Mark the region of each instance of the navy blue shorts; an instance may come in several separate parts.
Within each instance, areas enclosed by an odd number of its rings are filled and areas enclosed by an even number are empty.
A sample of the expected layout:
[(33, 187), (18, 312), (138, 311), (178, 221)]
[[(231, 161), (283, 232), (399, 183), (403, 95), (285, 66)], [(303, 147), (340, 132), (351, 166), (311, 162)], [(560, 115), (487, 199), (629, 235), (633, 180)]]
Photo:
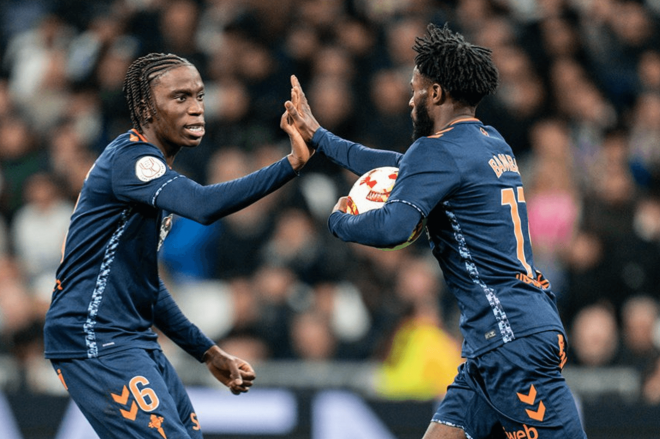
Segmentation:
[(51, 360), (52, 365), (75, 402), (101, 439), (151, 438), (158, 439), (202, 439), (201, 429), (189, 398), (181, 381), (172, 366), (161, 351), (157, 350), (131, 349), (91, 359)]
[(450, 386), (432, 421), (463, 429), (469, 439), (502, 438), (547, 439), (586, 438), (574, 398), (561, 373), (561, 369), (566, 360), (564, 336), (558, 332), (548, 331), (515, 340), (473, 359), (469, 359), (459, 367), (458, 375)]

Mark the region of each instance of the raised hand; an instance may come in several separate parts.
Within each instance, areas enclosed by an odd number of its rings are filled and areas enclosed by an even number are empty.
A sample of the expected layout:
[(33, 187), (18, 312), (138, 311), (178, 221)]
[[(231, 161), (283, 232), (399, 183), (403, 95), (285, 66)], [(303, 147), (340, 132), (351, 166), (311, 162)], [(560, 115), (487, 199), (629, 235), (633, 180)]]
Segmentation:
[(305, 141), (302, 136), (294, 125), (291, 117), (286, 110), (282, 115), (280, 122), (280, 126), (288, 135), (290, 140), (292, 151), (287, 157), (291, 165), (295, 171), (299, 171), (304, 166), (314, 153), (314, 149), (309, 146)]
[(291, 121), (306, 143), (310, 143), (314, 134), (320, 125), (313, 115), (310, 107), (299, 81), (295, 75), (291, 75), (291, 82), (292, 87), (291, 96), (291, 100), (285, 102), (285, 107)]

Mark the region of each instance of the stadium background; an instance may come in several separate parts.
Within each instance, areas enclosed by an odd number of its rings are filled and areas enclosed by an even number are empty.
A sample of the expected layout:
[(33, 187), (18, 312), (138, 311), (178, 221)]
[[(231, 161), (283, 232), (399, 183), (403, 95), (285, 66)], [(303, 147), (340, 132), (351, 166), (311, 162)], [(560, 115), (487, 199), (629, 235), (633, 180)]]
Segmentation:
[[(288, 143), (278, 126), (292, 73), (300, 78), (319, 122), (334, 133), (371, 146), (402, 151), (410, 144), (409, 93), (414, 37), (423, 33), (427, 22), (448, 23), (473, 42), (491, 48), (502, 77), (499, 92), (481, 104), (476, 116), (501, 131), (516, 153), (525, 184), (536, 261), (556, 290), (571, 346), (566, 375), (579, 400), (589, 438), (660, 438), (660, 285), (660, 55), (659, 0), (102, 0), (3, 0), (0, 5), (0, 414), (3, 439), (76, 438), (66, 395), (43, 355), (41, 329), (68, 220), (84, 176), (108, 140), (131, 127), (121, 89), (125, 70), (135, 57), (150, 52), (174, 52), (196, 64), (206, 82), (207, 134), (200, 148), (180, 153), (175, 167), (203, 184), (227, 180), (268, 164), (287, 153)], [(385, 252), (341, 243), (329, 236), (324, 222), (336, 199), (347, 192), (355, 178), (315, 156), (298, 180), (253, 206), (206, 228), (178, 218), (161, 254), (164, 278), (187, 315), (226, 349), (253, 362), (259, 375), (253, 399), (229, 399), (206, 375), (205, 370), (164, 339), (163, 346), (187, 383), (201, 395), (198, 412), (215, 408), (202, 423), (211, 437), (371, 438), (376, 437), (421, 438), (436, 402), (459, 363), (456, 308), (422, 239), (405, 251)], [(211, 426), (238, 405), (251, 413), (245, 430)]]

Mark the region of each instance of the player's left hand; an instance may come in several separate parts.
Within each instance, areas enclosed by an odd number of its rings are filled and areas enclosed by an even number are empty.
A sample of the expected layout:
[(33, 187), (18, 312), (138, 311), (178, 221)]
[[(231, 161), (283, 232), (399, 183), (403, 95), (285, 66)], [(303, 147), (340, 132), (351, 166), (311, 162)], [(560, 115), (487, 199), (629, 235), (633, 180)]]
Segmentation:
[(295, 171), (299, 171), (304, 166), (314, 153), (314, 149), (307, 144), (300, 133), (296, 128), (290, 115), (285, 111), (282, 115), (280, 123), (280, 127), (288, 134), (292, 148), (291, 152), (287, 157), (292, 166)]
[(237, 357), (231, 355), (214, 345), (204, 354), (204, 360), (207, 367), (214, 377), (223, 384), (228, 387), (233, 394), (238, 395), (241, 393), (246, 393), (253, 384), (256, 375), (251, 365), (245, 361)]
[(346, 213), (348, 208), (348, 199), (346, 196), (339, 198), (338, 202), (337, 202), (332, 211), (333, 213), (337, 211), (342, 211), (340, 212)]

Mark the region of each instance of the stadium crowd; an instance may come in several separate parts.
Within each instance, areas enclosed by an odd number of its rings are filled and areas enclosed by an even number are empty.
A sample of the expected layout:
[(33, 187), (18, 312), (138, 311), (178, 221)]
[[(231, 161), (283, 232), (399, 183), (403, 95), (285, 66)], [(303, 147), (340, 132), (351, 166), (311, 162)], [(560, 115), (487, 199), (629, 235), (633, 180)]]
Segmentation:
[[(5, 0), (0, 11), (0, 354), (18, 364), (22, 377), (2, 383), (7, 390), (55, 391), (59, 384), (43, 356), (41, 331), (71, 211), (86, 173), (107, 142), (131, 127), (122, 87), (125, 71), (134, 58), (150, 52), (172, 52), (194, 62), (205, 80), (207, 134), (199, 148), (181, 152), (174, 166), (200, 183), (213, 183), (235, 178), (279, 159), (289, 144), (278, 123), (290, 91), (289, 75), (298, 75), (320, 124), (336, 134), (375, 147), (403, 151), (410, 145), (409, 86), (414, 57), (411, 47), (428, 23), (447, 23), (471, 41), (491, 49), (500, 73), (500, 90), (480, 104), (476, 117), (499, 130), (512, 146), (523, 176), (536, 264), (551, 281), (569, 334), (570, 364), (591, 367), (622, 365), (637, 369), (644, 379), (642, 399), (660, 405), (660, 33), (660, 0), (119, 0), (87, 1)], [(208, 227), (178, 217), (162, 250), (162, 275), (185, 313), (224, 348), (256, 364), (266, 360), (378, 360), (390, 365), (395, 377), (397, 354), (423, 355), (450, 380), (460, 359), (456, 307), (430, 257), (425, 238), (402, 251), (385, 251), (341, 243), (328, 234), (325, 221), (338, 197), (347, 193), (356, 177), (315, 156), (299, 179), (261, 201)], [(423, 390), (424, 380), (413, 389), (398, 389), (425, 397), (440, 394), (443, 389)], [(433, 349), (402, 349), (420, 343)]]

